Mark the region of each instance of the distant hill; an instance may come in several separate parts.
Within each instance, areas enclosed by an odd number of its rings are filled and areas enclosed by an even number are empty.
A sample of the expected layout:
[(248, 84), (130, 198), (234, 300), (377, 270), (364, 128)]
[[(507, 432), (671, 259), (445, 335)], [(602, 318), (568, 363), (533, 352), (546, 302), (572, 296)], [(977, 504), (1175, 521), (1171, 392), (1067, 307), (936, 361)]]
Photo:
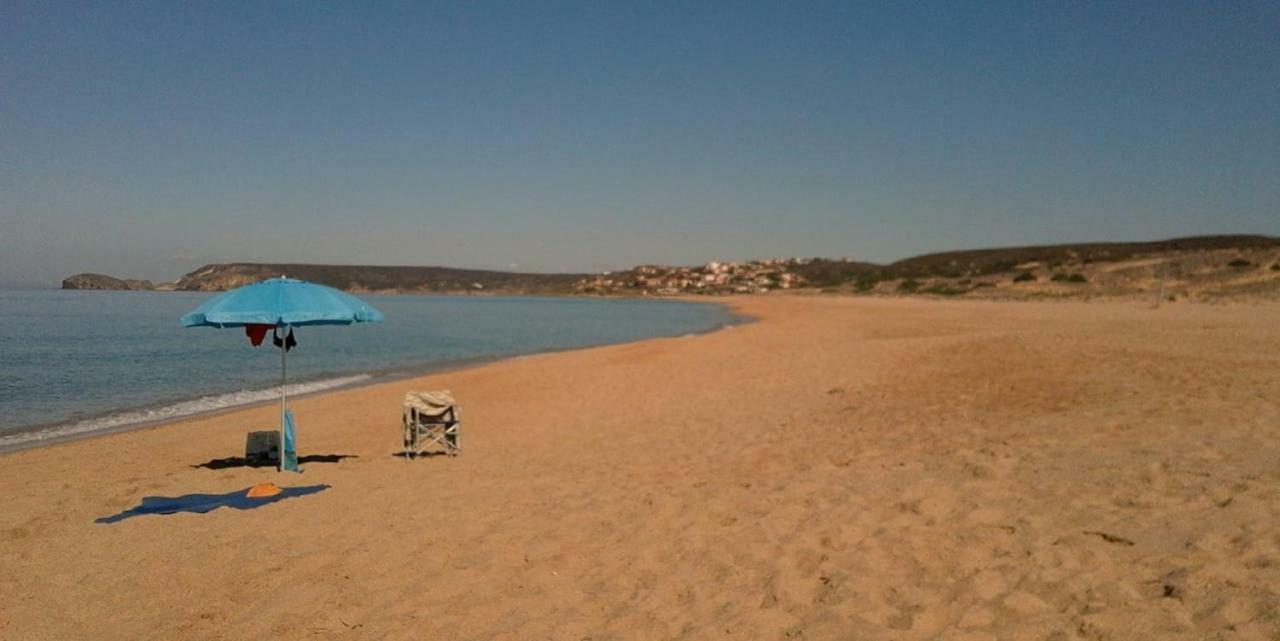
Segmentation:
[(1227, 297), (1280, 298), (1280, 238), (1246, 235), (1193, 237), (1149, 242), (1117, 243), (1088, 243), (943, 252), (911, 257), (885, 265), (847, 260), (800, 258), (730, 262), (688, 267), (646, 266), (594, 276), (579, 282), (575, 289), (582, 294), (613, 295), (708, 295), (792, 290), (863, 294), (955, 296), (978, 298), (1084, 298), (1098, 296), (1145, 296), (1207, 299)]
[(1193, 252), (1227, 250), (1250, 250), (1280, 247), (1280, 238), (1254, 235), (1219, 235), (1190, 237), (1158, 241), (1119, 243), (1090, 243), (1003, 248), (942, 252), (922, 255), (897, 261), (883, 268), (885, 276), (902, 277), (941, 276), (945, 277), (972, 276), (1010, 271), (1020, 264), (1035, 262), (1048, 264), (1112, 262), (1127, 260), (1139, 255), (1175, 252)]
[(185, 275), (174, 283), (174, 289), (185, 291), (219, 291), (237, 287), (269, 278), (283, 276), (319, 283), (344, 290), (361, 292), (450, 293), (474, 292), (548, 294), (570, 292), (574, 283), (586, 276), (582, 274), (543, 274), (461, 269), (438, 267), (241, 263), (240, 263), (209, 264)]
[[(1171, 298), (1211, 298), (1233, 296), (1280, 298), (1280, 238), (1254, 235), (1216, 235), (1131, 243), (1084, 243), (941, 252), (912, 257), (884, 265), (841, 259), (804, 258), (772, 259), (687, 266), (644, 265), (627, 270), (597, 274), (538, 274), (436, 267), (246, 263), (209, 264), (185, 275), (175, 282), (156, 285), (157, 290), (220, 291), (283, 275), (356, 292), (531, 294), (540, 295), (602, 295), (625, 296), (756, 293), (779, 290), (806, 290), (827, 293), (898, 294), (1016, 298), (1045, 298), (1148, 295)], [(150, 282), (118, 279), (98, 274), (80, 274), (63, 281), (63, 289), (153, 289)]]

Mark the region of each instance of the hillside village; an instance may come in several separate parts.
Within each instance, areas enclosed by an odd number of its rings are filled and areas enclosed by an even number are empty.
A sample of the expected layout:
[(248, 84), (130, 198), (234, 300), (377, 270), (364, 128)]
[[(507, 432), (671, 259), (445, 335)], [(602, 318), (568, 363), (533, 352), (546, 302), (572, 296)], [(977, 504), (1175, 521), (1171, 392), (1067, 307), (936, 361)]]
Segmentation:
[(583, 294), (625, 294), (648, 293), (659, 295), (695, 294), (756, 293), (804, 287), (807, 281), (793, 269), (811, 263), (813, 259), (801, 258), (788, 258), (738, 262), (710, 262), (705, 265), (692, 267), (644, 265), (623, 272), (606, 272), (575, 283), (575, 292)]

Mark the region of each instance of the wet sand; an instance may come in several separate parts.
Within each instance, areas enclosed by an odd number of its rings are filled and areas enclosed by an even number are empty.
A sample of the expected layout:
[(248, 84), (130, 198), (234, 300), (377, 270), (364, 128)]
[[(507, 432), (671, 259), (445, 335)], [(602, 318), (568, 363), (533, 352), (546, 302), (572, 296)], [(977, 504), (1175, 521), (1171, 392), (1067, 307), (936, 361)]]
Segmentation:
[[(1107, 303), (1015, 303), (800, 297), (735, 298), (733, 304), (761, 321), (706, 335), (543, 355), (298, 399), (300, 454), (321, 457), (300, 476), (247, 467), (212, 469), (199, 464), (242, 454), (245, 431), (273, 427), (278, 411), (270, 405), (0, 456), (0, 638), (11, 639), (1104, 639), (1275, 639), (1280, 630), (1280, 306)], [(463, 456), (408, 461), (398, 457), (400, 400), (407, 389), (452, 389), (464, 408)], [(286, 485), (331, 484), (331, 490), (251, 510), (139, 517), (104, 526), (92, 521), (136, 505), (142, 496), (229, 492), (264, 480)]]

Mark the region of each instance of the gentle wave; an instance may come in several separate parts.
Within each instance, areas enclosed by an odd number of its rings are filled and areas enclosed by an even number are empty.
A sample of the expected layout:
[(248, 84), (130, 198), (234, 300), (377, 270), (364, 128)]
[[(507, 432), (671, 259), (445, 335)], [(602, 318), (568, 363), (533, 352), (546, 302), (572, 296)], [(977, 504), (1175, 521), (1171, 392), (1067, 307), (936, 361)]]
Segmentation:
[[(191, 400), (154, 408), (125, 411), (75, 422), (21, 431), (0, 436), (0, 451), (28, 444), (152, 422), (179, 418), (276, 399), (280, 397), (280, 385), (270, 388), (254, 390), (245, 390), (223, 394), (206, 396)], [(290, 397), (359, 383), (373, 378), (369, 373), (340, 377), (285, 385), (285, 391)]]

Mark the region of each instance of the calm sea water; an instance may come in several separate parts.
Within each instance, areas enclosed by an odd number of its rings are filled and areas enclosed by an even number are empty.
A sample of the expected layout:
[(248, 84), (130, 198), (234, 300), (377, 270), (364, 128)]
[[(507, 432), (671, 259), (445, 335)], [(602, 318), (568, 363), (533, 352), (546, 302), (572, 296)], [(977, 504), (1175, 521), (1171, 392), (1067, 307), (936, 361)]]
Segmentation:
[[(241, 329), (181, 328), (177, 319), (211, 295), (203, 293), (56, 291), (0, 291), (0, 449), (29, 445), (33, 442), (252, 403), (279, 396), (280, 352), (267, 341), (253, 349)], [(362, 297), (386, 314), (386, 323), (331, 327), (305, 327), (294, 330), (299, 346), (288, 353), (290, 395), (362, 382), (381, 375), (420, 371), (468, 361), (701, 332), (735, 322), (735, 317), (722, 306), (658, 300), (600, 300), (509, 297), (453, 297), (366, 295)]]

